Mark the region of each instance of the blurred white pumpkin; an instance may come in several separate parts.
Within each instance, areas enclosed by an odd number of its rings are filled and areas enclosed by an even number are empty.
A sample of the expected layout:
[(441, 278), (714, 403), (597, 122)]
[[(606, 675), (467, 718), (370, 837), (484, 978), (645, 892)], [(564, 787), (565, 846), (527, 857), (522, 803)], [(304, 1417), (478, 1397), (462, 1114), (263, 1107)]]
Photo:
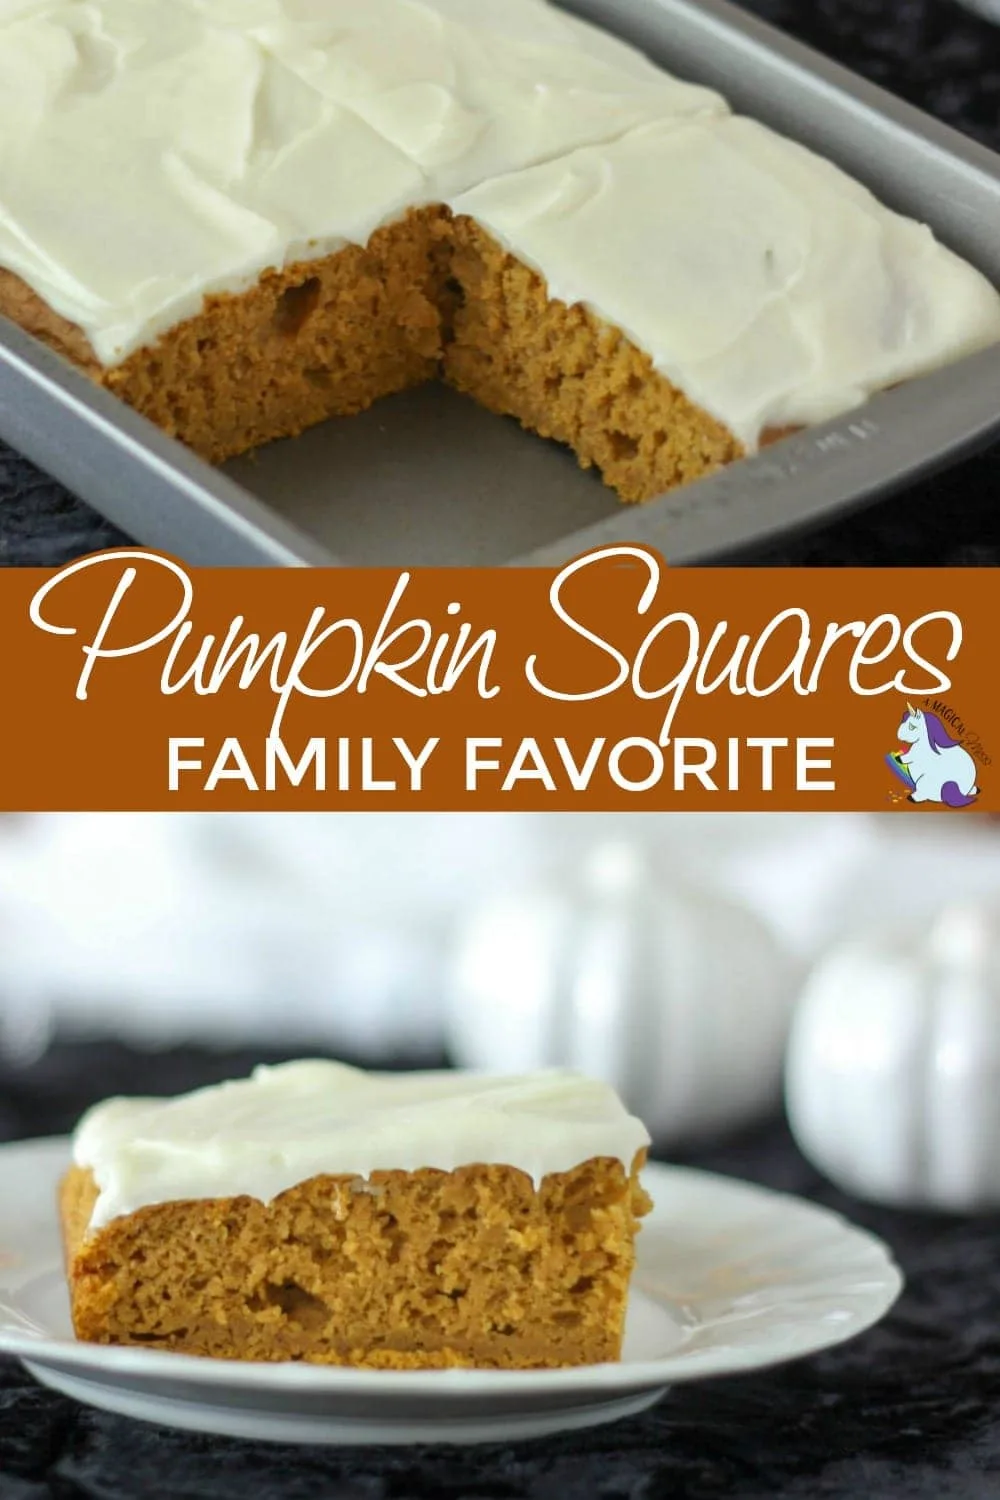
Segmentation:
[(786, 1068), (786, 1100), (790, 1124), (801, 1149), (830, 1180), (859, 1196), (893, 1205), (963, 1211), (1000, 1207), (1000, 909), (971, 902), (948, 907), (922, 933), (884, 935), (842, 943), (820, 962), (808, 980), (791, 1031)]
[(449, 997), (448, 1038), (454, 1060), (462, 1066), (499, 1072), (519, 1072), (547, 1066), (570, 1066), (611, 1083), (661, 1144), (693, 1140), (744, 1124), (779, 1103), (782, 1059), (795, 989), (794, 966), (762, 921), (732, 900), (659, 877), (636, 846), (614, 841), (597, 847), (574, 872), (524, 885), (517, 894), (489, 899), (468, 920), (456, 954)]

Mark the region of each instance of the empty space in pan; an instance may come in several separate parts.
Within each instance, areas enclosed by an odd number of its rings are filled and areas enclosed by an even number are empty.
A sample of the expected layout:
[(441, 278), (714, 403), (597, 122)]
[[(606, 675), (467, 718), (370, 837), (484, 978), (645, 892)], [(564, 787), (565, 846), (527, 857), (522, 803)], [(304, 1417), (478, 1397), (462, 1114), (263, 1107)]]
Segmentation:
[(295, 438), (272, 443), (226, 465), (224, 471), (287, 520), (324, 544), (345, 563), (357, 565), (501, 565), (618, 513), (621, 504), (593, 470), (583, 471), (570, 450), (524, 431), (515, 420), (494, 415), (443, 385), (428, 385), (384, 399), (360, 415), (329, 420)]

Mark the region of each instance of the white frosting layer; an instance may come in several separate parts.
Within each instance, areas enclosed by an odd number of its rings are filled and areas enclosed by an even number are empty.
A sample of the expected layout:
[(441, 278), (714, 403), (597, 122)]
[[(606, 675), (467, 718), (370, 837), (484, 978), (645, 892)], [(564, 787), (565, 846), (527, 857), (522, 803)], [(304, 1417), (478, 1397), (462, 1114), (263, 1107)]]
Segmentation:
[(1000, 339), (1000, 298), (983, 276), (937, 242), (929, 229), (887, 210), (868, 191), (828, 162), (749, 119), (732, 117), (655, 124), (614, 141), (480, 186), (453, 202), (548, 279), (550, 295), (570, 304), (581, 302), (624, 331), (650, 355), (656, 368), (752, 449), (765, 428), (817, 423), (859, 405), (874, 391), (928, 371)]
[(96, 1106), (83, 1117), (74, 1136), (74, 1162), (92, 1170), (100, 1191), (90, 1225), (97, 1229), (116, 1217), (155, 1203), (247, 1195), (265, 1202), (320, 1173), (366, 1178), (376, 1171), (434, 1168), (446, 1171), (477, 1163), (510, 1165), (527, 1173), (537, 1185), (547, 1174), (567, 1171), (594, 1157), (613, 1157), (630, 1168), (636, 1153), (650, 1144), (648, 1133), (607, 1085), (558, 1069), (519, 1077), (490, 1077), (458, 1072), (376, 1074), (325, 1061), (304, 1061), (258, 1070), (248, 1079), (225, 1083), (170, 1100), (112, 1099)]
[(851, 409), (876, 389), (924, 372), (1000, 338), (1000, 299), (983, 278), (936, 243), (928, 230), (891, 213), (837, 169), (750, 121), (732, 118), (719, 96), (671, 78), (629, 47), (539, 0), (0, 0), (0, 264), (20, 274), (53, 308), (85, 331), (99, 359), (110, 367), (200, 309), (206, 292), (244, 290), (266, 269), (359, 243), (410, 207), (443, 201), (471, 215), (544, 275), (555, 298), (584, 303), (626, 332), (664, 374), (753, 448), (765, 427), (813, 423)]
[(505, 173), (666, 113), (725, 108), (716, 95), (670, 79), (629, 48), (533, 0), (36, 0), (0, 0), (0, 263), (19, 274), (52, 308), (84, 329), (99, 359), (109, 367), (199, 310), (206, 292), (245, 290), (265, 269), (366, 241), (378, 226), (498, 172)]
[(350, 0), (301, 0), (293, 7), (300, 24), (290, 26), (288, 0), (264, 0), (281, 13), (281, 24), (258, 33), (283, 61), (325, 97), (350, 108), (426, 173), (436, 198), (442, 199), (495, 175), (534, 164), (586, 144), (612, 139), (639, 124), (665, 117), (727, 112), (719, 95), (675, 79), (619, 40), (537, 0)]
[(84, 329), (99, 359), (109, 366), (198, 310), (207, 291), (243, 289), (265, 269), (304, 254), (326, 254), (368, 235), (426, 192), (422, 171), (356, 116), (325, 99), (239, 29), (207, 23), (178, 0), (79, 0), (53, 5), (39, 2), (29, 15), (0, 27), (0, 262), (21, 275), (54, 309)]

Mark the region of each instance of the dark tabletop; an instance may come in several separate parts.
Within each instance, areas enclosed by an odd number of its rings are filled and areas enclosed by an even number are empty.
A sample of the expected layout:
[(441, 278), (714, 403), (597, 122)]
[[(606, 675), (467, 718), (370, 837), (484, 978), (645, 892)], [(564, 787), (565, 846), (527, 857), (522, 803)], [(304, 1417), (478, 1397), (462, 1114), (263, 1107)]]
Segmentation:
[[(907, 1291), (884, 1323), (841, 1348), (776, 1370), (679, 1388), (645, 1415), (609, 1426), (528, 1443), (469, 1448), (331, 1449), (251, 1443), (172, 1431), (91, 1410), (39, 1387), (12, 1361), (0, 1359), (0, 1497), (4, 1500), (116, 1500), (139, 1495), (156, 1500), (513, 1500), (759, 1500), (989, 1500), (1000, 1495), (1000, 1218), (940, 1218), (867, 1208), (829, 1189), (799, 1156), (779, 1120), (738, 1140), (686, 1156), (690, 1163), (816, 1198), (887, 1239), (908, 1278)], [(95, 1098), (115, 1092), (172, 1093), (248, 1071), (260, 1054), (210, 1053), (189, 1049), (140, 1055), (116, 1044), (59, 1045), (26, 1073), (0, 1069), (0, 1140), (68, 1131)]]
[[(742, 0), (750, 9), (949, 123), (1000, 150), (1000, 29), (965, 12), (952, 0)], [(782, 565), (1000, 565), (1000, 507), (997, 503), (1000, 444), (944, 474), (915, 484), (905, 492), (803, 538), (772, 547), (754, 557), (757, 562)], [(0, 564), (55, 566), (82, 553), (122, 542), (122, 534), (0, 443)]]

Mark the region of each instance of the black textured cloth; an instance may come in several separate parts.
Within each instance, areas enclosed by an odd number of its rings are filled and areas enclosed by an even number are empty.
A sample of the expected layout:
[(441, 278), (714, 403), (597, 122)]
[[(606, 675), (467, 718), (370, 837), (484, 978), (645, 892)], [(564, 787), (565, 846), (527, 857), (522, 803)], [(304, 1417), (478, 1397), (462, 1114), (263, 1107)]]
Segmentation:
[[(471, 1448), (331, 1449), (251, 1443), (173, 1431), (91, 1410), (37, 1386), (14, 1361), (0, 1359), (0, 1500), (273, 1500), (652, 1500), (765, 1500), (990, 1500), (1000, 1492), (1000, 1218), (939, 1218), (864, 1207), (829, 1189), (798, 1155), (782, 1123), (774, 1122), (741, 1139), (688, 1157), (693, 1164), (816, 1198), (875, 1231), (890, 1243), (908, 1278), (907, 1291), (884, 1323), (839, 1349), (771, 1371), (680, 1387), (642, 1417), (549, 1440)], [(248, 1071), (260, 1056), (186, 1049), (146, 1055), (112, 1044), (59, 1045), (26, 1073), (0, 1072), (0, 1138), (68, 1131), (83, 1108), (100, 1096), (117, 1092), (173, 1093)]]
[[(993, 148), (1000, 149), (1000, 28), (966, 12), (953, 0), (741, 0), (747, 8)], [(802, 538), (776, 545), (755, 555), (754, 562), (776, 565), (872, 566), (1000, 565), (1000, 507), (997, 503), (1000, 446), (996, 445), (945, 474), (913, 485), (903, 493)], [(0, 564), (54, 566), (83, 553), (123, 541), (116, 529), (0, 444)]]

